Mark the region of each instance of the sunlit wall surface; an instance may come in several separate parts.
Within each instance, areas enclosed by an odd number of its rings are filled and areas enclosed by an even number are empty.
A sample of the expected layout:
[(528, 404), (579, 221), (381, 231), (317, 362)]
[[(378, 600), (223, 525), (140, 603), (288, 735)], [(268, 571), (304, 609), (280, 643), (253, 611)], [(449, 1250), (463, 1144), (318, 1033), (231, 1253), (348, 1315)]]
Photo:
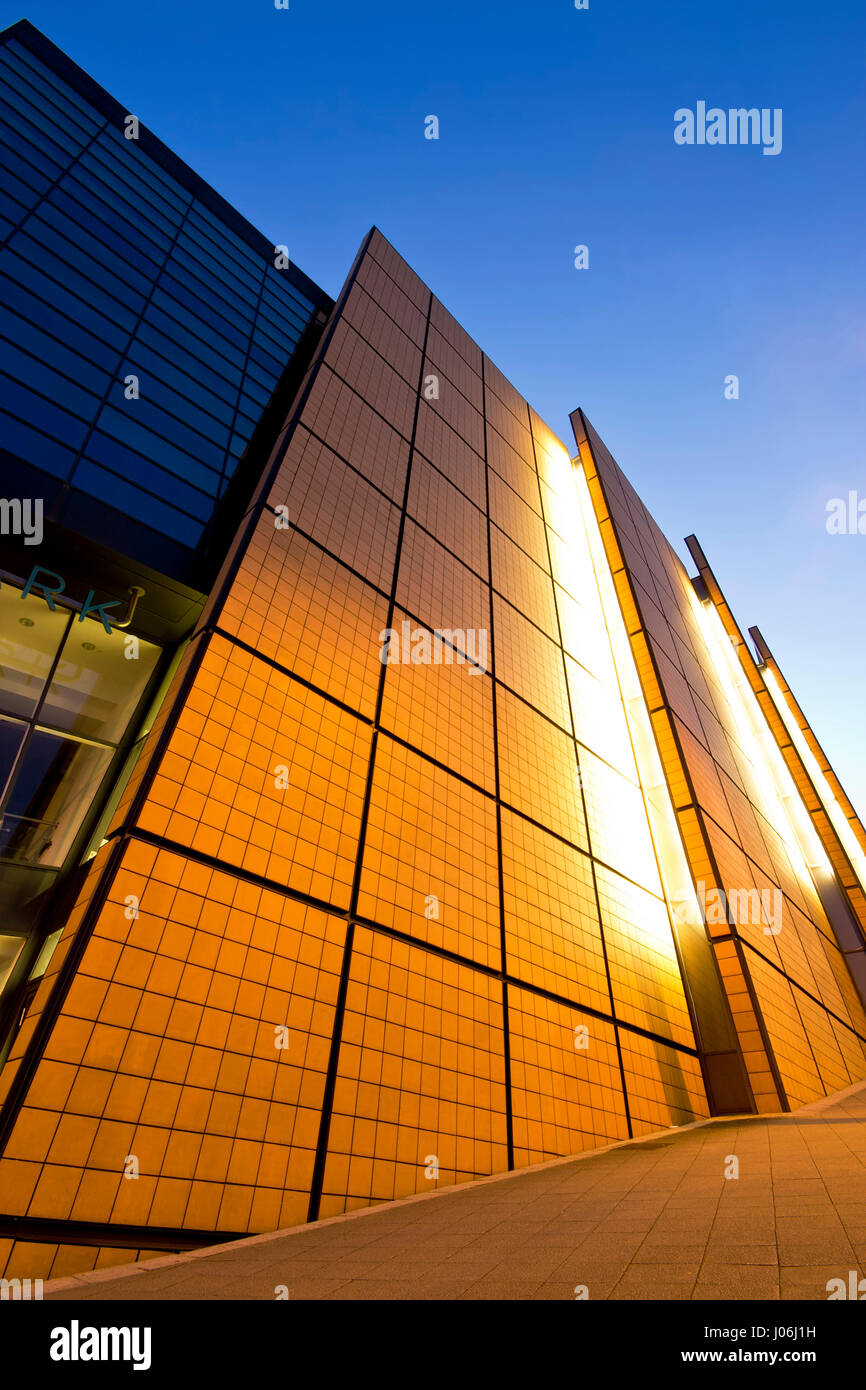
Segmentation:
[[(581, 412), (572, 417), (603, 533), (692, 869), (708, 907), (707, 918), (758, 1108), (769, 1111), (798, 1106), (863, 1077), (866, 1016), (819, 889), (828, 861), (712, 600), (700, 600), (686, 570)], [(851, 932), (865, 928), (854, 917)]]
[[(6, 1214), (45, 1222), (42, 1271), (93, 1267), (158, 1241), (272, 1229), (578, 1151), (708, 1114), (701, 1061), (599, 586), (566, 450), (376, 231), (360, 253), (269, 468), (174, 682), (0, 1080), (14, 1114), (0, 1166)], [(35, 1247), (7, 1238), (11, 1269), (33, 1266)]]

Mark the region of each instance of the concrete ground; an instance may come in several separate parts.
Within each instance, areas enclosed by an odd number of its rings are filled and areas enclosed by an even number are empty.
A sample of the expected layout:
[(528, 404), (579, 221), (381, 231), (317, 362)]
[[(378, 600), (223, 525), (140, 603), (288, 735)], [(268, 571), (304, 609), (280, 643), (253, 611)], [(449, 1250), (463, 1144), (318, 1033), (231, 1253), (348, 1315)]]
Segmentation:
[[(303, 1300), (573, 1300), (580, 1285), (591, 1300), (827, 1299), (827, 1280), (866, 1273), (866, 1082), (789, 1115), (726, 1119), (661, 1133), (622, 1145), (300, 1227), (187, 1254), (168, 1256), (53, 1281), (45, 1286), (46, 1300), (268, 1300), (280, 1296)], [(726, 1177), (732, 1154), (739, 1162), (739, 1176)]]

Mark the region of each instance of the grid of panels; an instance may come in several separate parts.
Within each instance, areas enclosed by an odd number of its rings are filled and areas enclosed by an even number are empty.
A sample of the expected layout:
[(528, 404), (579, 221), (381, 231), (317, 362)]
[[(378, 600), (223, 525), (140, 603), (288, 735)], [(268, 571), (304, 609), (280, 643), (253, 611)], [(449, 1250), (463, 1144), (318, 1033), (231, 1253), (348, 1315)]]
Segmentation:
[(270, 493), (268, 501), (278, 519), (285, 518), (298, 530), (324, 548), (374, 586), (389, 593), (393, 574), (399, 530), (399, 513), (396, 507), (367, 480), (300, 425), (296, 429)]
[(617, 1017), (677, 1043), (692, 1045), (692, 1031), (684, 989), (664, 902), (629, 880), (598, 866), (596, 873), (614, 1003)]
[[(702, 840), (699, 876), (708, 890), (718, 886), (722, 891), (721, 908), (707, 926), (718, 941), (733, 933), (749, 946), (744, 958), (760, 1004), (783, 1088), (794, 1106), (845, 1084), (846, 1057), (855, 1059), (851, 1079), (861, 1074), (858, 1053), (866, 1034), (866, 1012), (848, 971), (816, 888), (802, 866), (799, 871), (775, 825), (765, 786), (766, 774), (749, 750), (707, 643), (693, 587), (684, 567), (594, 431), (586, 425), (591, 451), (585, 458), (592, 476), (597, 472), (605, 490), (595, 494), (602, 526), (613, 526), (614, 541), (608, 552), (614, 566), (624, 562), (636, 604), (631, 625), (645, 633), (660, 683), (660, 697), (669, 711), (682, 755), (671, 740), (666, 744), (668, 779), (677, 789), (677, 806), (682, 812), (696, 803)], [(691, 781), (690, 788), (679, 773), (681, 755)], [(729, 988), (739, 990), (736, 973)]]
[(370, 719), (374, 713), (380, 672), (382, 643), (379, 634), (385, 626), (389, 607), (385, 598), (297, 530), (274, 525), (280, 519), (265, 511), (247, 548), (239, 572), (219, 619), (221, 627), (268, 659)]
[(142, 829), (340, 908), (348, 907), (358, 843), (371, 738), (370, 727), (287, 674), (218, 636), (210, 640), (168, 746), (158, 765), (137, 823)]
[[(88, 943), (80, 969), (0, 1166), (15, 1213), (37, 1217), (148, 1226), (245, 1231), (295, 1224), (306, 1214), (346, 928), (343, 921), (168, 851), (131, 841)], [(137, 899), (137, 915), (129, 918), (129, 895)], [(130, 1157), (136, 1161), (138, 1177), (129, 1181)]]
[(628, 1132), (614, 1029), (612, 1025), (551, 1000), (517, 988), (509, 990), (509, 1006), (515, 1162), (517, 1166), (544, 1161), (561, 1153), (576, 1152), (628, 1137)]
[(5, 450), (187, 547), (196, 546), (275, 387), (317, 305), (192, 194), (14, 38), (0, 45), (0, 160), (4, 186), (0, 201), (0, 299), (5, 317), (0, 343), (0, 417)]
[(358, 914), (499, 970), (501, 966), (495, 806), (491, 799), (382, 734), (377, 743), (357, 910)]
[(633, 1133), (646, 1133), (657, 1129), (659, 1111), (666, 1110), (671, 1116), (670, 1125), (684, 1124), (709, 1114), (700, 1067), (697, 1057), (636, 1033), (619, 1030)]
[[(435, 761), (444, 763), (455, 772), (492, 795), (495, 791), (496, 774), (493, 735), (493, 694), (491, 677), (472, 662), (458, 660), (458, 651), (443, 644), (441, 654), (445, 659), (439, 664), (396, 661), (389, 663), (386, 671), (380, 718), (381, 726)], [(395, 609), (394, 626), (401, 632), (408, 621), (412, 632), (418, 631), (401, 609)]]
[(507, 1167), (504, 1040), (501, 985), (486, 975), (359, 927), (355, 931), (320, 1215), (324, 1216), (500, 1171)]
[[(671, 939), (662, 947), (655, 867), (643, 850), (620, 866), (640, 877), (643, 889), (611, 873), (604, 895), (598, 880), (606, 859), (616, 867), (623, 796), (638, 832), (640, 800), (598, 591), (579, 535), (563, 536), (553, 486), (536, 472), (536, 446), (549, 472), (556, 446), (514, 390), (376, 233), (344, 301), (349, 328), (326, 338), (261, 511), (208, 614), (209, 629), (194, 640), (114, 821), (114, 831), (165, 839), (180, 863), (186, 849), (224, 878), (305, 908), (310, 924), (348, 926), (353, 944), (341, 956), (346, 1001), (333, 1013), (333, 1103), (298, 1171), (320, 1216), (426, 1188), (429, 1156), (437, 1158), (440, 1184), (507, 1167), (510, 1112), (515, 1164), (628, 1136), (629, 1122), (619, 1060), (626, 1035), (681, 1059), (681, 1074), (695, 1074), (694, 1042), (673, 973)], [(664, 1083), (644, 1095), (642, 1114), (666, 1126), (687, 1102)], [(619, 723), (613, 736), (568, 663), (603, 688)], [(446, 630), (437, 661), (413, 659), (435, 629)], [(154, 949), (169, 991), (175, 968), (161, 938)], [(209, 890), (207, 912), (223, 922), (223, 902)], [(436, 375), (439, 397), (425, 399), (424, 378)], [(402, 645), (383, 649), (382, 632), (389, 628)], [(614, 800), (604, 789), (612, 777), (625, 788)], [(320, 1071), (314, 1066), (309, 1093), (319, 1096)]]
[(590, 858), (504, 807), (502, 811), (502, 859), (507, 973), (512, 977), (602, 1013), (611, 1013), (611, 1001)]

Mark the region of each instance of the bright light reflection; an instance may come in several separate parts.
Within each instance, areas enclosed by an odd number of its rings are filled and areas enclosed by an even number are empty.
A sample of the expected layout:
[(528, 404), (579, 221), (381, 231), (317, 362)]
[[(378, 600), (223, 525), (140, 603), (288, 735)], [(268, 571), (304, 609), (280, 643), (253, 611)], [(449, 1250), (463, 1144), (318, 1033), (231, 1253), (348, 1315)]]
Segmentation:
[(802, 760), (864, 891), (866, 891), (866, 858), (842, 808), (835, 796), (797, 721), (771, 668), (764, 667), (764, 678), (772, 698), (796, 749)]

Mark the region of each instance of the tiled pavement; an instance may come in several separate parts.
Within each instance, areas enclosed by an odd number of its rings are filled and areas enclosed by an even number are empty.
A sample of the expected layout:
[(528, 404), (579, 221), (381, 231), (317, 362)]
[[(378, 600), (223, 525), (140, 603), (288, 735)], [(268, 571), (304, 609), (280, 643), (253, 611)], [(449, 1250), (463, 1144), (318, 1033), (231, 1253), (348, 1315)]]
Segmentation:
[[(574, 1300), (576, 1285), (586, 1285), (591, 1300), (827, 1299), (827, 1280), (866, 1272), (866, 1082), (790, 1115), (716, 1121), (463, 1186), (277, 1234), (55, 1281), (45, 1286), (46, 1300), (263, 1300), (275, 1298), (277, 1286), (287, 1286), (290, 1299), (481, 1300)], [(739, 1177), (725, 1177), (730, 1154), (739, 1160)]]

